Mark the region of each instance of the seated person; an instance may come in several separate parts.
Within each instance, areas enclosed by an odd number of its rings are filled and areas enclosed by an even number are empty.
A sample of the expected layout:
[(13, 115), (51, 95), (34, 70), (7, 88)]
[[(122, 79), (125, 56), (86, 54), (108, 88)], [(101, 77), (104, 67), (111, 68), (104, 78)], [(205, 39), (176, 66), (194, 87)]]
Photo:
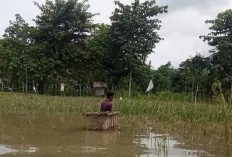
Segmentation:
[(101, 103), (101, 107), (100, 111), (103, 112), (111, 111), (110, 112), (112, 111), (112, 101), (114, 97), (114, 93), (110, 91), (108, 92), (107, 93), (107, 99), (105, 100)]

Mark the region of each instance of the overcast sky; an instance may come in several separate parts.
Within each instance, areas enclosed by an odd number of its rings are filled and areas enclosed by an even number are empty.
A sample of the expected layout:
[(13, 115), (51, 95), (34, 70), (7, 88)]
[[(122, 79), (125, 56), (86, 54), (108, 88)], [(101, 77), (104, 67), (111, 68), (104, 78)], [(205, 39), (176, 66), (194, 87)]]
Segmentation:
[[(210, 47), (205, 43), (199, 39), (199, 35), (205, 35), (209, 32), (208, 29), (209, 26), (204, 23), (207, 19), (215, 19), (218, 13), (224, 11), (228, 9), (232, 9), (232, 0), (157, 0), (157, 5), (169, 5), (168, 13), (163, 15), (157, 16), (162, 22), (162, 27), (158, 34), (165, 39), (157, 44), (156, 48), (154, 49), (155, 53), (151, 54), (148, 59), (148, 61), (151, 60), (152, 66), (156, 69), (161, 65), (166, 64), (169, 60), (174, 67), (178, 67), (180, 63), (190, 57), (195, 55), (196, 52), (201, 54), (205, 56), (209, 55), (208, 52), (213, 47)], [(36, 15), (40, 14), (39, 9), (33, 4), (33, 0), (0, 0), (0, 36), (3, 35), (5, 29), (9, 24), (10, 20), (14, 21), (15, 19), (14, 15), (18, 13), (23, 17), (23, 19), (31, 25), (35, 25), (32, 21)], [(115, 6), (113, 2), (115, 0), (89, 0), (89, 4), (91, 5), (90, 10), (93, 13), (100, 13), (100, 15), (94, 17), (94, 23), (106, 23), (110, 24), (109, 18), (114, 10)], [(122, 3), (129, 4), (134, 0), (121, 0)], [(45, 0), (34, 0), (41, 4), (45, 4)]]

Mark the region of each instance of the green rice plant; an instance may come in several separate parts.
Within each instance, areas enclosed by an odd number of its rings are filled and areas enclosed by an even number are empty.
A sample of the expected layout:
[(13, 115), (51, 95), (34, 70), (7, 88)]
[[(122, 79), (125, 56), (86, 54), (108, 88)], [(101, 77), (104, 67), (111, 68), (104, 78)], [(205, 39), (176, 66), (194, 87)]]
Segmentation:
[(218, 81), (216, 81), (212, 86), (212, 90), (215, 96), (213, 97), (220, 102), (221, 102), (222, 106), (223, 106), (221, 110), (222, 118), (224, 119), (225, 131), (226, 150), (226, 153), (228, 157), (230, 157), (230, 149), (229, 136), (230, 132), (229, 127), (231, 120), (231, 105), (227, 104), (227, 103), (223, 94), (222, 87), (221, 88), (221, 83)]
[(2, 97), (0, 104), (0, 109), (1, 113), (8, 114), (62, 114), (80, 114), (86, 112), (98, 111), (99, 109), (99, 105), (101, 100), (99, 98), (81, 97), (69, 97), (49, 96), (41, 95), (25, 94), (5, 93), (1, 93), (1, 97)]

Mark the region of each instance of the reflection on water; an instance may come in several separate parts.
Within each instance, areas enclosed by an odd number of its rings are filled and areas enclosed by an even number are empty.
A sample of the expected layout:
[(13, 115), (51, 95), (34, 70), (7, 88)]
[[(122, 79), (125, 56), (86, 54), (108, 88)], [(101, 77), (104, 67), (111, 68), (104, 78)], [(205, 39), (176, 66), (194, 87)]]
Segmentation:
[(0, 155), (5, 154), (17, 152), (17, 150), (15, 150), (3, 145), (0, 145)]
[(163, 134), (155, 134), (150, 132), (144, 137), (139, 136), (136, 138), (134, 142), (137, 144), (142, 146), (146, 148), (146, 151), (140, 156), (143, 157), (167, 157), (169, 156), (174, 157), (189, 156), (193, 157), (202, 156), (207, 154), (207, 152), (200, 150), (191, 150), (176, 148), (174, 147), (181, 143), (176, 141), (167, 135)]
[(207, 151), (190, 149), (186, 148), (184, 149), (178, 148), (178, 145), (184, 145), (184, 142), (179, 142), (166, 134), (157, 134), (153, 132), (151, 128), (147, 129), (135, 128), (131, 128), (125, 124), (121, 124), (120, 129), (112, 131), (88, 131), (84, 129), (84, 119), (81, 117), (46, 117), (6, 116), (0, 116), (0, 156), (6, 156), (8, 157), (17, 155), (26, 156), (41, 156), (62, 157), (66, 156), (70, 157), (75, 156), (91, 156), (100, 157), (104, 156), (137, 157), (190, 157), (210, 155)]
[(17, 150), (13, 148), (12, 148), (9, 146), (4, 145), (0, 145), (0, 155), (7, 154), (12, 154), (13, 152), (13, 154), (25, 152), (23, 153), (32, 153), (36, 152), (37, 149), (34, 147), (30, 147), (29, 149), (25, 149), (22, 147), (21, 149)]

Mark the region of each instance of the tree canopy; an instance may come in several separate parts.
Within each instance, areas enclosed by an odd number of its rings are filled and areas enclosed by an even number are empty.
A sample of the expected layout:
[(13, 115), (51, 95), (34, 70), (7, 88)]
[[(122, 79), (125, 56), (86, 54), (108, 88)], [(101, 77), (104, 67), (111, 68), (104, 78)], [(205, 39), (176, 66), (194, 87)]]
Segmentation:
[(45, 4), (34, 3), (40, 10), (40, 14), (35, 17), (35, 26), (31, 26), (18, 14), (15, 15), (15, 20), (10, 22), (9, 26), (5, 29), (5, 33), (0, 40), (0, 78), (5, 87), (10, 87), (14, 90), (23, 91), (32, 91), (33, 86), (37, 88), (41, 93), (59, 93), (60, 83), (65, 81), (65, 93), (68, 95), (78, 95), (91, 92), (91, 88), (94, 81), (101, 81), (109, 83), (109, 89), (122, 90), (128, 90), (128, 84), (131, 84), (134, 92), (137, 91), (144, 93), (151, 78), (154, 83), (154, 92), (161, 91), (186, 92), (198, 95), (211, 95), (211, 86), (215, 79), (222, 82), (223, 89), (232, 90), (232, 9), (219, 13), (215, 20), (207, 20), (206, 23), (210, 25), (210, 34), (200, 36), (200, 38), (214, 48), (209, 57), (204, 57), (198, 54), (182, 62), (179, 68), (174, 68), (170, 62), (161, 66), (156, 70), (152, 69), (151, 65), (146, 63), (148, 56), (155, 51), (156, 46), (162, 38), (159, 36), (158, 32), (161, 27), (161, 22), (156, 15), (167, 13), (167, 6), (158, 6), (154, 0), (147, 0), (143, 2), (135, 0), (130, 4), (126, 5), (119, 1), (115, 1), (115, 9), (111, 17), (111, 24), (94, 24), (92, 19), (96, 14), (89, 12), (89, 6), (86, 0), (80, 2), (77, 0), (46, 0)]

